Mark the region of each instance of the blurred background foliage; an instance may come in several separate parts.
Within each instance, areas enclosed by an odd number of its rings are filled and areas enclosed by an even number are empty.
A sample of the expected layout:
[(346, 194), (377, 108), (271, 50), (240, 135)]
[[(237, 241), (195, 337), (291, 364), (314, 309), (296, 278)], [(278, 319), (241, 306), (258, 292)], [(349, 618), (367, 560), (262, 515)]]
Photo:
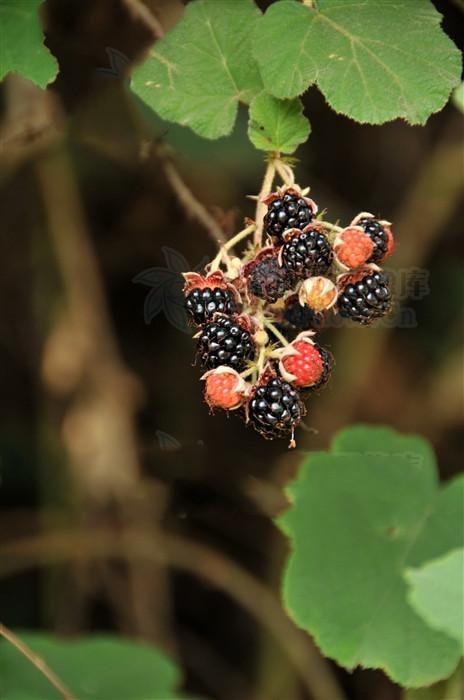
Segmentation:
[[(9, 547), (0, 582), (0, 618), (7, 626), (51, 630), (73, 636), (90, 631), (114, 632), (153, 642), (177, 657), (185, 671), (185, 690), (228, 700), (248, 698), (305, 698), (282, 645), (230, 595), (169, 560), (125, 561), (113, 555), (90, 562), (84, 558), (78, 541), (101, 529), (120, 541), (127, 527), (163, 528), (171, 534), (214, 549), (227, 558), (276, 591), (288, 545), (271, 520), (285, 505), (282, 487), (294, 473), (304, 451), (326, 448), (333, 433), (352, 422), (382, 423), (426, 437), (435, 448), (443, 480), (458, 472), (462, 450), (462, 312), (463, 286), (462, 116), (452, 102), (422, 129), (397, 121), (378, 127), (359, 125), (331, 111), (315, 88), (304, 95), (305, 110), (313, 125), (310, 139), (298, 152), (297, 178), (334, 220), (348, 222), (361, 209), (393, 220), (398, 246), (389, 266), (397, 286), (398, 303), (409, 323), (325, 330), (321, 339), (335, 354), (337, 364), (328, 390), (313, 400), (295, 452), (287, 455), (283, 444), (266, 442), (232, 416), (211, 415), (201, 398), (200, 369), (193, 366), (193, 342), (160, 312), (148, 326), (143, 320), (146, 289), (131, 280), (148, 267), (166, 267), (165, 246), (183, 256), (192, 268), (216, 251), (204, 228), (185, 213), (165, 174), (171, 156), (186, 183), (230, 235), (254, 209), (245, 196), (258, 192), (264, 161), (247, 140), (245, 114), (230, 138), (209, 143), (144, 111), (127, 92), (123, 61), (115, 64), (108, 47), (133, 60), (150, 41), (148, 31), (115, 0), (47, 0), (47, 44), (60, 62), (60, 73), (46, 95), (15, 76), (0, 86), (1, 189), (0, 364), (2, 376), (0, 444), (0, 543)], [(380, 672), (358, 670), (350, 674), (329, 664), (347, 698), (355, 700), (396, 700), (402, 692)], [(444, 18), (444, 29), (459, 46), (463, 24), (460, 2), (435, 1)], [(149, 0), (167, 30), (181, 16), (182, 3), (177, 0)], [(67, 553), (47, 557), (47, 541), (61, 527), (72, 534)], [(15, 569), (14, 543), (30, 542), (31, 566)]]

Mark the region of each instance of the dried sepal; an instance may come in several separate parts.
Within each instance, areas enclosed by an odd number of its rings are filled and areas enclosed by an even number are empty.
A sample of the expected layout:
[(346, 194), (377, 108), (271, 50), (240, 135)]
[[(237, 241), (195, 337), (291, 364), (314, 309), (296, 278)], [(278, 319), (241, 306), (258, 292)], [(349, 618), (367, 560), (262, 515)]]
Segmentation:
[(302, 282), (298, 294), (299, 302), (301, 306), (309, 306), (313, 311), (320, 312), (326, 311), (333, 307), (336, 303), (338, 294), (337, 287), (330, 279), (323, 276), (317, 276), (306, 279)]

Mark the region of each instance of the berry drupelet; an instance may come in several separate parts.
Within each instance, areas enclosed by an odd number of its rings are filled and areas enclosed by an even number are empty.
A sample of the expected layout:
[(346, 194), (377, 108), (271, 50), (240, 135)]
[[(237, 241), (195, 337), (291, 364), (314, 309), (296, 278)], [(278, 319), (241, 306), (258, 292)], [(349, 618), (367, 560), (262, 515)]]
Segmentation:
[(273, 198), (269, 203), (268, 207), (268, 211), (264, 219), (264, 231), (265, 233), (281, 242), (283, 234), (286, 230), (293, 228), (302, 230), (312, 221), (314, 213), (314, 208), (308, 199), (303, 197), (297, 193), (290, 190), (277, 197)]
[(386, 275), (379, 271), (373, 270), (362, 273), (353, 280), (348, 279), (342, 289), (337, 301), (337, 309), (341, 316), (366, 325), (386, 315), (391, 310), (391, 293)]
[(259, 386), (249, 404), (249, 419), (256, 431), (267, 439), (281, 438), (291, 436), (305, 414), (305, 408), (296, 389), (289, 383), (277, 376), (268, 380), (266, 384)]
[(236, 305), (232, 294), (229, 289), (218, 287), (213, 288), (207, 287), (202, 288), (193, 288), (186, 297), (185, 304), (190, 317), (196, 325), (203, 325), (207, 322), (212, 319), (215, 313), (221, 313), (230, 315), (236, 311)]
[(294, 233), (289, 235), (281, 250), (281, 258), (283, 266), (288, 270), (299, 277), (308, 277), (316, 275), (322, 275), (327, 272), (331, 264), (333, 257), (333, 253), (332, 248), (325, 234), (316, 227), (309, 226), (303, 231)]
[(250, 332), (233, 319), (223, 315), (216, 315), (213, 320), (205, 325), (199, 335), (198, 350), (202, 365), (208, 369), (214, 369), (222, 365), (232, 368), (239, 372), (245, 368), (246, 364), (254, 355), (254, 344)]

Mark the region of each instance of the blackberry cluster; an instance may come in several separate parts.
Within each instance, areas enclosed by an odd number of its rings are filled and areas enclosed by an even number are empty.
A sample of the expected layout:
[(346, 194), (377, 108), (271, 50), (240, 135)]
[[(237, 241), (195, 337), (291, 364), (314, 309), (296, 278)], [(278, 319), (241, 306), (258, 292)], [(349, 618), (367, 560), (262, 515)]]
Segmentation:
[(304, 198), (295, 194), (287, 193), (282, 196), (274, 199), (269, 205), (269, 209), (264, 219), (264, 230), (266, 234), (281, 241), (284, 232), (292, 228), (303, 229), (313, 220), (313, 212)]
[(265, 384), (257, 388), (249, 404), (249, 418), (255, 429), (265, 438), (270, 439), (289, 436), (300, 422), (306, 411), (298, 391), (289, 383), (278, 377), (274, 377)]
[[(305, 196), (306, 191), (296, 186), (281, 188), (263, 201), (269, 207), (264, 219), (265, 245), (257, 227), (252, 223), (221, 250), (205, 276), (193, 272), (185, 273), (185, 305), (193, 323), (199, 327), (197, 354), (204, 370), (205, 400), (211, 409), (236, 410), (259, 434), (268, 439), (290, 437), (290, 446), (294, 446), (293, 432), (306, 414), (304, 400), (325, 386), (331, 374), (334, 361), (331, 353), (314, 341), (314, 335), (323, 327), (326, 314), (332, 309), (341, 316), (365, 325), (385, 315), (391, 309), (391, 294), (386, 277), (375, 264), (392, 253), (394, 242), (389, 225), (362, 212), (345, 228), (313, 219), (318, 210), (316, 203)], [(254, 246), (249, 246), (242, 260), (230, 253), (233, 245), (249, 233), (259, 234)], [(373, 250), (367, 235), (373, 242)]]
[(374, 249), (369, 261), (374, 263), (381, 262), (386, 257), (388, 250), (388, 235), (383, 225), (378, 220), (370, 218), (364, 218), (359, 221), (357, 225), (360, 226), (371, 239), (374, 245)]
[(215, 313), (222, 313), (230, 315), (236, 311), (233, 295), (229, 290), (218, 287), (214, 288), (204, 287), (206, 288), (195, 288), (186, 296), (185, 305), (190, 317), (196, 325), (202, 325), (213, 318)]
[(307, 277), (325, 274), (330, 267), (333, 257), (333, 250), (326, 235), (321, 231), (308, 227), (307, 229), (289, 239), (282, 247), (282, 261), (285, 268), (300, 277)]
[(391, 293), (386, 275), (380, 272), (374, 272), (365, 275), (358, 281), (353, 284), (349, 284), (345, 286), (337, 301), (337, 307), (341, 316), (352, 320), (362, 324), (367, 325), (387, 314), (391, 308)]
[(282, 297), (294, 284), (294, 276), (286, 269), (280, 266), (276, 255), (262, 258), (251, 271), (248, 281), (248, 287), (251, 294), (272, 304)]
[(199, 337), (198, 347), (201, 363), (206, 369), (214, 369), (220, 366), (230, 367), (239, 372), (243, 370), (248, 360), (254, 356), (254, 344), (250, 333), (230, 318), (224, 315), (216, 315), (213, 320), (204, 326)]

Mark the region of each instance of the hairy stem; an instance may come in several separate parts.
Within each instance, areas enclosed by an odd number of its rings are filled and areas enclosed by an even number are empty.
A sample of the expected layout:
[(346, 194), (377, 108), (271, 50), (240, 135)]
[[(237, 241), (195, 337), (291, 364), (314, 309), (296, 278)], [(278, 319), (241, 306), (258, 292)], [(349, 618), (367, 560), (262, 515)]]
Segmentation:
[(241, 231), (234, 236), (221, 246), (221, 248), (216, 256), (211, 263), (210, 268), (210, 272), (216, 271), (219, 267), (223, 259), (228, 251), (230, 250), (242, 240), (254, 232), (256, 227), (255, 224), (251, 224)]
[(38, 670), (61, 695), (66, 700), (77, 700), (71, 692), (51, 668), (50, 669), (44, 660), (33, 652), (25, 643), (10, 630), (0, 623), (0, 637), (2, 637), (8, 642), (33, 665), (38, 669)]
[(275, 160), (273, 157), (268, 163), (265, 173), (261, 189), (258, 198), (255, 217), (256, 227), (254, 238), (255, 245), (260, 246), (262, 245), (263, 222), (266, 211), (266, 205), (263, 201), (272, 191), (276, 170)]
[(277, 172), (285, 185), (291, 187), (295, 185), (295, 180), (293, 171), (291, 167), (280, 160), (276, 159), (275, 163), (275, 167)]

